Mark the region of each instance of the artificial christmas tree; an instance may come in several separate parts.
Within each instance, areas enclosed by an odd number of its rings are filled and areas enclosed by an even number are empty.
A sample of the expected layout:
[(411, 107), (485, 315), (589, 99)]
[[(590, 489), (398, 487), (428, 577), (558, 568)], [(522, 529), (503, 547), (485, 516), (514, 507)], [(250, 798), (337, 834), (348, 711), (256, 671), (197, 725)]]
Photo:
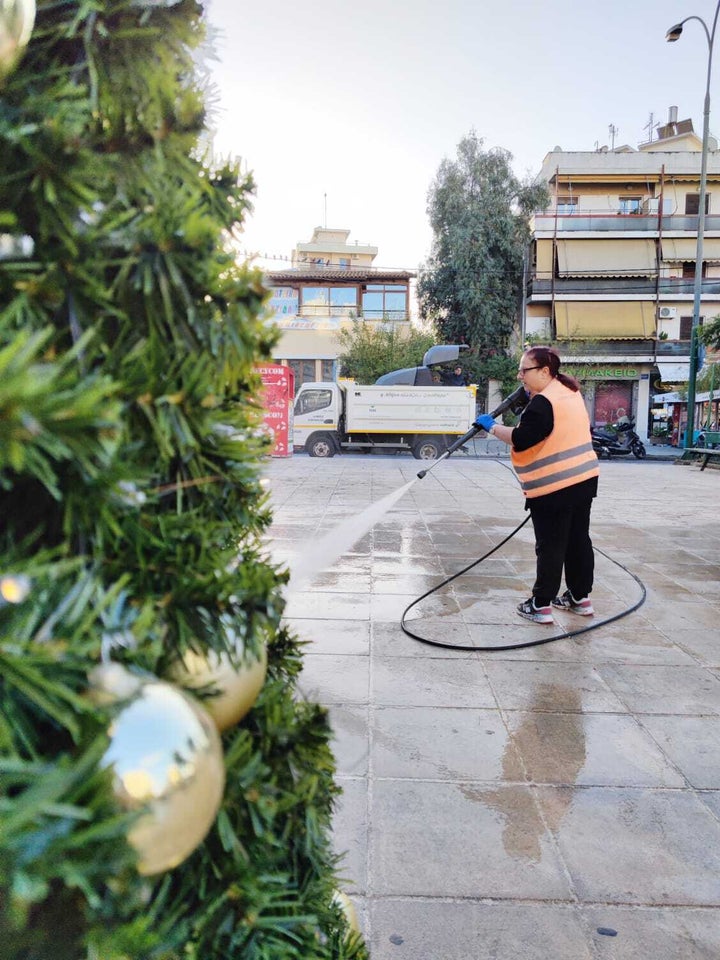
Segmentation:
[[(0, 71), (0, 939), (3, 960), (167, 960), (361, 958), (367, 953), (338, 903), (336, 865), (329, 844), (329, 822), (335, 791), (326, 712), (298, 696), (293, 686), (301, 665), (298, 642), (282, 628), (282, 578), (266, 555), (262, 541), (271, 519), (259, 475), (265, 448), (254, 363), (269, 359), (274, 335), (261, 318), (265, 292), (258, 272), (237, 265), (227, 242), (250, 208), (253, 183), (233, 162), (215, 166), (201, 150), (208, 119), (194, 55), (204, 37), (204, 10), (195, 0), (40, 0), (26, 50), (28, 3), (0, 0), (0, 51), (8, 51)], [(223, 695), (236, 700), (234, 713), (212, 711)]]

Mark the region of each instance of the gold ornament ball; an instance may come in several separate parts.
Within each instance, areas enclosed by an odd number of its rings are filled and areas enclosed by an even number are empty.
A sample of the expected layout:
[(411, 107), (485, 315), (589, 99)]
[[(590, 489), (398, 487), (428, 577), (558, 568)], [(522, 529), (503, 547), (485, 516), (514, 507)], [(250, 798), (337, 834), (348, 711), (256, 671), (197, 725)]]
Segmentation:
[(128, 811), (142, 811), (128, 833), (128, 839), (139, 855), (138, 871), (143, 875), (154, 875), (178, 866), (202, 842), (215, 820), (223, 795), (225, 780), (224, 760), (219, 736), (214, 724), (201, 705), (177, 688), (153, 677), (136, 677), (119, 664), (109, 663), (96, 668), (90, 675), (91, 695), (97, 702), (127, 701), (114, 718), (109, 730), (110, 742), (102, 763), (113, 768), (115, 794), (122, 808)]
[(193, 691), (207, 690), (212, 695), (202, 699), (202, 705), (213, 719), (219, 731), (223, 731), (238, 723), (251, 709), (265, 681), (267, 670), (267, 651), (263, 645), (259, 657), (251, 660), (244, 658), (244, 644), (236, 639), (233, 655), (211, 651), (204, 654), (187, 651), (181, 660), (172, 665), (169, 671), (170, 678)]
[(352, 932), (360, 933), (360, 928), (356, 912), (353, 904), (349, 897), (343, 892), (336, 889), (333, 894), (332, 900), (340, 907)]
[(0, 79), (11, 72), (16, 63), (19, 59), (30, 38), (34, 24), (36, 9), (35, 0), (0, 0)]

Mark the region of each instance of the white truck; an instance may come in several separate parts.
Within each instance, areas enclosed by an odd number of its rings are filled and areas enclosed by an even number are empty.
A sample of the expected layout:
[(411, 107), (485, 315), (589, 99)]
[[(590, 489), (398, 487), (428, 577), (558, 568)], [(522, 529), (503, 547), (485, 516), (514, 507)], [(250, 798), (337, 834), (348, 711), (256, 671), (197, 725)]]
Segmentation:
[(393, 452), (410, 450), (417, 459), (436, 460), (457, 437), (467, 432), (476, 418), (476, 386), (408, 385), (385, 384), (359, 385), (351, 381), (303, 383), (297, 393), (294, 408), (294, 450), (306, 450), (311, 457), (331, 457), (344, 450)]

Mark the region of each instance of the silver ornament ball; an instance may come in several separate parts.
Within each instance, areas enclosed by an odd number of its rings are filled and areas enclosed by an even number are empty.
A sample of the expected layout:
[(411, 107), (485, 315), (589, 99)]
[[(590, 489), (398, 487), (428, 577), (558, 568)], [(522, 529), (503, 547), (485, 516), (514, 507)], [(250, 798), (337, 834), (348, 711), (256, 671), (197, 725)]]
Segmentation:
[(128, 839), (139, 855), (138, 871), (144, 875), (153, 875), (176, 867), (202, 842), (213, 824), (223, 797), (225, 770), (221, 744), (215, 725), (201, 705), (177, 688), (154, 678), (136, 677), (119, 664), (109, 663), (96, 668), (89, 679), (95, 701), (126, 700), (109, 728), (110, 743), (102, 763), (113, 768), (115, 794), (122, 809), (141, 813), (128, 832)]

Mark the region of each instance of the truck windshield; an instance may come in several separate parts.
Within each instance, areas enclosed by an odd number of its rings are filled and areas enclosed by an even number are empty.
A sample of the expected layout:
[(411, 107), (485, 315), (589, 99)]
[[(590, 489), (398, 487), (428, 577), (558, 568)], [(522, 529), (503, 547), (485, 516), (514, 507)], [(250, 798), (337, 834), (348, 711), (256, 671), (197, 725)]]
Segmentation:
[(332, 391), (328, 389), (312, 389), (303, 392), (297, 399), (294, 411), (296, 415), (317, 411), (330, 405), (332, 401)]

